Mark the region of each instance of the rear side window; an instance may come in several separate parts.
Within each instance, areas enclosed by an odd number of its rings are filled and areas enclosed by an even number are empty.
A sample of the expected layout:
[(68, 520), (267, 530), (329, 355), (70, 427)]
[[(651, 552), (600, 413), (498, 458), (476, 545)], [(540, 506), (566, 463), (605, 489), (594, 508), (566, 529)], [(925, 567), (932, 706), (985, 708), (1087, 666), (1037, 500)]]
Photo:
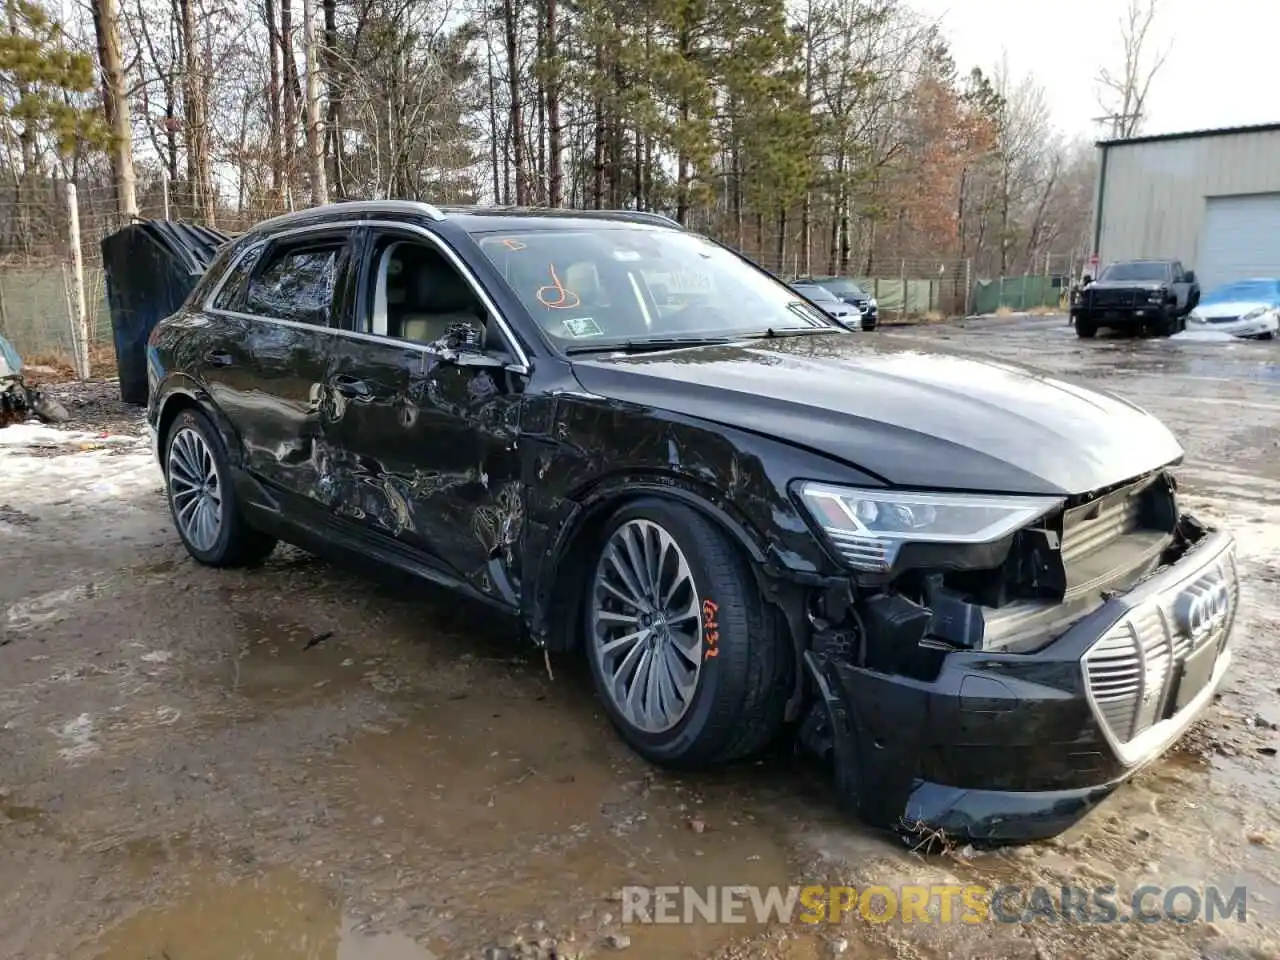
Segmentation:
[(279, 249), (272, 253), (260, 269), (253, 270), (244, 293), (244, 312), (261, 316), (327, 326), (331, 312), (344, 243), (335, 240)]

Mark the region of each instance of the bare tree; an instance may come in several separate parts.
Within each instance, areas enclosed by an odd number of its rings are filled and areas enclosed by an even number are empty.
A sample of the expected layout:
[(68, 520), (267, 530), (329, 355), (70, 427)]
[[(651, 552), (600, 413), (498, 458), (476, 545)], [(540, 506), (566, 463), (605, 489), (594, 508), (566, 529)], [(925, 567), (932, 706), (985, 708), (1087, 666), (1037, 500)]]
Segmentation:
[(1099, 89), (1098, 103), (1106, 113), (1098, 122), (1108, 125), (1112, 138), (1128, 138), (1138, 133), (1146, 117), (1146, 104), (1152, 81), (1166, 61), (1171, 49), (1171, 44), (1151, 57), (1147, 56), (1151, 28), (1156, 16), (1159, 0), (1129, 0), (1127, 9), (1120, 22), (1123, 51), (1123, 63), (1119, 75), (1108, 68), (1101, 69), (1096, 79)]
[(116, 0), (92, 0), (92, 10), (99, 56), (104, 113), (111, 135), (110, 156), (119, 215), (127, 219), (137, 216), (136, 182), (132, 152), (132, 127), (122, 58), (119, 25), (119, 11)]
[(316, 53), (313, 0), (303, 0), (303, 33), (306, 111), (307, 120), (306, 131), (306, 142), (308, 157), (308, 170), (311, 182), (312, 204), (323, 204), (328, 202), (327, 190), (323, 132)]

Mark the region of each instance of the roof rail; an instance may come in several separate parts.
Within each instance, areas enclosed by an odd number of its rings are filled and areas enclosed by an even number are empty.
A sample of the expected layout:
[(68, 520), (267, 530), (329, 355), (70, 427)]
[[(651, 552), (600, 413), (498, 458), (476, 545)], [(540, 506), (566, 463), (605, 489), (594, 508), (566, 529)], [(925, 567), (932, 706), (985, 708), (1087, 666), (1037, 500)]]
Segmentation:
[(501, 215), (522, 216), (552, 216), (559, 215), (584, 219), (614, 219), (668, 226), (682, 229), (686, 229), (671, 217), (655, 212), (626, 209), (597, 209), (537, 207), (525, 205), (449, 205), (441, 208), (443, 214)]
[(445, 220), (445, 214), (436, 206), (418, 201), (393, 199), (343, 201), (302, 209), (270, 218), (253, 225), (252, 230), (281, 227), (291, 223), (310, 219), (318, 215), (337, 213), (364, 214), (386, 214), (391, 213), (416, 214), (436, 221)]

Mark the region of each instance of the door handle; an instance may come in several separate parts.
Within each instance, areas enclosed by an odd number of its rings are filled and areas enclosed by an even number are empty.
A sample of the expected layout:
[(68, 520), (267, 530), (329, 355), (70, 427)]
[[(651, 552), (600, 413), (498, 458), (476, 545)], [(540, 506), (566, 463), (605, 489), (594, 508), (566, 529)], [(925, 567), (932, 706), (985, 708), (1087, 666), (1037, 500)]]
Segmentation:
[(229, 353), (221, 352), (210, 352), (205, 355), (206, 361), (211, 365), (217, 367), (225, 367), (233, 364), (234, 359)]
[(373, 390), (366, 381), (345, 375), (341, 375), (333, 379), (333, 385), (336, 391), (346, 397), (354, 399), (367, 399), (373, 395)]

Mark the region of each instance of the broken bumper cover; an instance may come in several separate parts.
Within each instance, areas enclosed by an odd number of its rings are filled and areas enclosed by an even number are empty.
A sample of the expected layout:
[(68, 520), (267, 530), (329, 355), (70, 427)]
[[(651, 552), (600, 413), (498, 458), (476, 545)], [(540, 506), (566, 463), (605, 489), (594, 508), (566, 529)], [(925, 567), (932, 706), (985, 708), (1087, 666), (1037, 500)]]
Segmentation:
[(1230, 663), (1229, 637), (1239, 599), (1234, 540), (1224, 532), (1206, 533), (1182, 558), (1123, 595), (1113, 597), (1043, 649), (1029, 655), (959, 650), (947, 656), (935, 681), (921, 681), (807, 655), (808, 666), (826, 702), (832, 729), (837, 784), (845, 800), (869, 823), (914, 834), (940, 830), (953, 840), (1020, 842), (1056, 836), (1132, 775), (1167, 750), (1209, 705)]

